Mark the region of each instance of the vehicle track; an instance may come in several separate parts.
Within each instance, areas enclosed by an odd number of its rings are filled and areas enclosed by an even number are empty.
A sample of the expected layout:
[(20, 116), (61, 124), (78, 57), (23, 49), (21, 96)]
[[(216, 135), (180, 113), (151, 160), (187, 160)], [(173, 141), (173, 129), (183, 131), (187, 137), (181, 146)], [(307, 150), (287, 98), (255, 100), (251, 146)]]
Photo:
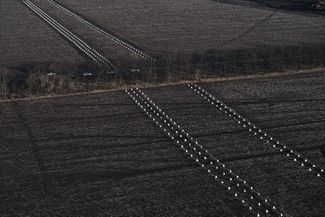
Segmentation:
[(282, 153), (299, 165), (306, 168), (310, 172), (314, 173), (318, 177), (325, 178), (324, 169), (319, 166), (311, 161), (305, 156), (301, 153), (284, 143), (275, 137), (271, 135), (264, 129), (260, 127), (255, 124), (249, 119), (244, 117), (232, 108), (227, 105), (219, 99), (214, 96), (203, 88), (196, 84), (190, 83), (189, 82), (188, 87), (210, 104), (215, 107), (218, 111), (222, 112), (230, 118), (232, 118), (236, 123), (240, 125), (245, 129), (252, 134), (257, 137), (265, 143), (266, 143)]
[(244, 31), (240, 34), (224, 42), (223, 42), (222, 46), (228, 45), (245, 37), (250, 33), (257, 29), (257, 27), (258, 27), (265, 23), (275, 16), (278, 12), (278, 10), (275, 10), (263, 19), (260, 21), (256, 23), (251, 27)]
[[(28, 138), (27, 141), (31, 147), (32, 151), (32, 154), (37, 166), (38, 170), (41, 183), (42, 195), (43, 200), (47, 200), (45, 199), (53, 192), (50, 192), (48, 185), (49, 181), (49, 177), (48, 172), (41, 155), (40, 152), (39, 148), (37, 144), (35, 136), (30, 126), (27, 122), (25, 117), (24, 117), (21, 105), (16, 101), (13, 102), (13, 107), (17, 114), (19, 120), (22, 126), (26, 132)], [(53, 215), (46, 206), (45, 211), (49, 217), (53, 217)], [(28, 178), (30, 178), (30, 175), (28, 175)], [(36, 178), (37, 176), (38, 174), (36, 174)]]
[(226, 167), (226, 165), (213, 155), (202, 145), (183, 129), (171, 118), (151, 100), (140, 89), (136, 88), (136, 89), (125, 90), (128, 95), (141, 109), (172, 141), (176, 143), (187, 156), (206, 171), (207, 171), (209, 175), (213, 177), (215, 181), (222, 185), (228, 193), (232, 195), (235, 199), (239, 200), (242, 205), (257, 216), (288, 216), (277, 209), (269, 200), (264, 197), (250, 185), (246, 181), (242, 179), (231, 170)]
[(134, 54), (141, 58), (149, 61), (150, 62), (156, 62), (155, 58), (145, 52), (144, 51), (125, 40), (120, 37), (119, 37), (100, 28), (89, 21), (83, 18), (77, 14), (67, 8), (52, 0), (47, 0), (48, 2), (57, 8), (76, 19), (77, 20), (105, 37), (111, 39), (111, 40), (127, 49)]
[(27, 134), (28, 138), (28, 144), (29, 142), (32, 149), (33, 156), (38, 168), (40, 177), (41, 178), (42, 188), (45, 197), (49, 194), (48, 185), (48, 179), (47, 170), (45, 166), (38, 147), (35, 141), (36, 141), (35, 137), (30, 126), (28, 124), (25, 118), (22, 114), (22, 109), (18, 102), (14, 101), (13, 102), (13, 106), (15, 111), (16, 111), (18, 118)]
[(108, 68), (112, 71), (110, 72), (113, 73), (117, 70), (113, 63), (93, 48), (91, 47), (85, 42), (70, 31), (42, 10), (29, 0), (25, 0), (23, 1), (22, 1), (25, 5), (37, 15), (47, 23), (56, 30), (69, 41), (74, 44), (77, 48), (85, 54), (91, 59), (99, 64)]

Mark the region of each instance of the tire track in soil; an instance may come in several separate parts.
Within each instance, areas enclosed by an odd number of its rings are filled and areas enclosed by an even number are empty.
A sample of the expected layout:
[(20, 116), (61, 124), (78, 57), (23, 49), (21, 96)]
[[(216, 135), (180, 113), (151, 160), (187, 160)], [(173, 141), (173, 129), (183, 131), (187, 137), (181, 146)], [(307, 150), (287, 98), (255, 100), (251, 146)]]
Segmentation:
[[(175, 172), (183, 170), (191, 169), (194, 167), (191, 165), (176, 165), (174, 166), (170, 166), (153, 169), (141, 170), (137, 170), (130, 172), (131, 170), (126, 173), (125, 171), (123, 172), (117, 172), (115, 176), (111, 178), (114, 179), (118, 180), (124, 178), (128, 178), (141, 176), (150, 174), (154, 173), (158, 174), (162, 172)], [(243, 157), (221, 158), (220, 160), (224, 162), (231, 162), (244, 160), (248, 160), (256, 158), (258, 158), (266, 156), (273, 156), (281, 154), (277, 152), (273, 152), (271, 153), (266, 153), (262, 154), (250, 155)], [(53, 179), (61, 180), (70, 180), (78, 174), (83, 174), (83, 177), (85, 177), (84, 181), (90, 180), (91, 178), (88, 173), (87, 177), (84, 171), (79, 173), (77, 173), (69, 174), (72, 176), (61, 176), (60, 174), (54, 175)], [(300, 151), (307, 150), (315, 150), (320, 149), (318, 148), (322, 146), (319, 146), (315, 147), (298, 149), (296, 149)], [(16, 178), (15, 176), (14, 179), (20, 180), (18, 179), (28, 178), (25, 176), (17, 176)], [(98, 177), (104, 177), (104, 174), (95, 175), (94, 180)], [(14, 178), (13, 177), (2, 177), (2, 179), (13, 179)], [(31, 178), (32, 180), (32, 177), (28, 177)]]
[(33, 133), (31, 128), (28, 124), (27, 121), (23, 115), (23, 110), (21, 106), (17, 101), (13, 101), (12, 105), (13, 105), (14, 110), (17, 114), (19, 121), (25, 130), (27, 134), (27, 141), (31, 147), (33, 156), (39, 170), (39, 174), (41, 179), (43, 193), (45, 197), (49, 195), (48, 183), (48, 179), (47, 170), (41, 157), (39, 149), (36, 143), (36, 139)]
[(251, 27), (240, 34), (224, 42), (223, 42), (222, 46), (228, 45), (238, 40), (243, 38), (247, 35), (255, 30), (255, 29), (269, 20), (275, 15), (278, 13), (278, 10), (276, 10), (270, 14), (260, 21), (256, 23)]
[(228, 103), (226, 104), (233, 105), (239, 105), (258, 104), (270, 104), (283, 103), (281, 104), (288, 103), (298, 103), (309, 102), (307, 103), (316, 102), (325, 102), (325, 99), (320, 98), (318, 99), (302, 99), (284, 100), (265, 100), (247, 101), (228, 101)]

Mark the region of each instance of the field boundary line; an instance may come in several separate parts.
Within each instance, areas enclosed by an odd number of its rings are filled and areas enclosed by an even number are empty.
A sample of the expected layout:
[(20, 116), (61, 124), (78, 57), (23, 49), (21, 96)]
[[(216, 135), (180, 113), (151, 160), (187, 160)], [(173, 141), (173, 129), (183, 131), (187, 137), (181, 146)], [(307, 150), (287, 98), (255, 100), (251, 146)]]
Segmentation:
[(288, 76), (306, 74), (325, 72), (325, 68), (315, 68), (317, 69), (303, 70), (298, 71), (280, 72), (276, 72), (263, 74), (241, 75), (229, 77), (223, 77), (205, 78), (194, 80), (196, 81), (190, 80), (182, 80), (173, 82), (155, 83), (145, 83), (130, 85), (123, 85), (120, 87), (110, 89), (96, 90), (85, 92), (70, 93), (58, 95), (54, 95), (34, 96), (22, 98), (2, 100), (0, 100), (0, 103), (3, 103), (15, 101), (23, 101), (38, 100), (54, 98), (59, 98), (73, 96), (89, 95), (114, 92), (123, 91), (127, 89), (139, 87), (144, 88), (155, 88), (171, 86), (182, 85), (186, 85), (191, 82), (209, 83), (216, 82), (232, 81), (245, 80), (257, 79), (268, 78), (275, 78), (284, 76)]
[(213, 95), (197, 84), (189, 83), (188, 87), (207, 102), (211, 104), (216, 109), (235, 121), (235, 122), (241, 126), (253, 135), (269, 145), (273, 148), (279, 151), (299, 165), (306, 168), (310, 172), (314, 173), (317, 177), (321, 177), (325, 178), (325, 173), (323, 168), (309, 160), (307, 157), (302, 154), (286, 144), (282, 142), (277, 138), (271, 135), (264, 129), (255, 124), (254, 122), (238, 113), (236, 110), (226, 104), (220, 99)]
[(216, 182), (225, 188), (226, 192), (230, 194), (235, 199), (240, 201), (241, 205), (247, 208), (249, 212), (253, 213), (258, 217), (262, 215), (285, 216), (290, 216), (279, 211), (268, 199), (264, 197), (252, 186), (242, 179), (217, 158), (214, 156), (202, 145), (187, 132), (170, 117), (157, 105), (149, 98), (148, 98), (144, 92), (137, 88), (135, 89), (130, 89), (124, 90), (127, 94), (140, 109), (154, 122), (156, 126), (160, 128), (184, 153), (186, 155), (197, 164), (211, 176), (213, 177)]

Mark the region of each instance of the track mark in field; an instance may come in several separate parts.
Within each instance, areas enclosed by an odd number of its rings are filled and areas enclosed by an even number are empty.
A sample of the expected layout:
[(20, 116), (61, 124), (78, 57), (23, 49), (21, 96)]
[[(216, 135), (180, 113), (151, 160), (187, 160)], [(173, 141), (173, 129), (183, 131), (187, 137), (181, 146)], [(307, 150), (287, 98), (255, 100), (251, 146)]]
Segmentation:
[(33, 156), (39, 170), (39, 171), (41, 178), (42, 186), (45, 196), (49, 195), (48, 184), (48, 179), (47, 170), (41, 157), (39, 149), (36, 143), (36, 139), (33, 133), (31, 128), (28, 124), (25, 118), (22, 113), (23, 112), (21, 106), (18, 102), (14, 101), (13, 104), (14, 109), (16, 112), (20, 122), (25, 130), (27, 134), (28, 138), (27, 142), (28, 142), (32, 149)]
[[(49, 118), (45, 118), (40, 121), (45, 122), (51, 122), (51, 123), (55, 122), (66, 121), (77, 121), (92, 120), (103, 119), (114, 118), (118, 118), (122, 120), (125, 118), (128, 119), (132, 116), (137, 116), (143, 113), (139, 112), (125, 112), (127, 113), (122, 113), (110, 115), (95, 116), (91, 116), (87, 117), (88, 116), (76, 117), (69, 117), (59, 118), (53, 117)], [(195, 106), (191, 107), (186, 107), (188, 109), (193, 109), (197, 108), (198, 109), (203, 107), (201, 106)], [(177, 107), (177, 108), (170, 109), (174, 111), (185, 109), (184, 108), (184, 107)]]
[(324, 12), (321, 10), (316, 10), (311, 8), (307, 5), (306, 5), (302, 7), (290, 7), (289, 5), (285, 6), (286, 5), (281, 5), (269, 4), (271, 3), (266, 1), (260, 0), (212, 0), (215, 2), (223, 4), (233, 5), (242, 7), (258, 9), (267, 11), (271, 10), (272, 11), (276, 9), (277, 10), (285, 13), (292, 14), (296, 14), (300, 16), (304, 16), (308, 17), (316, 15), (316, 16), (320, 15), (324, 15)]
[[(264, 128), (266, 129), (275, 129), (286, 128), (302, 126), (315, 125), (324, 124), (325, 122), (325, 120), (320, 120), (318, 121), (314, 121), (300, 122), (291, 124), (287, 124), (272, 126)], [(291, 130), (294, 131), (299, 131), (301, 130), (295, 129)], [(300, 129), (303, 130), (307, 130), (305, 129)], [(319, 128), (319, 126), (316, 127)], [(289, 130), (286, 131), (289, 132)]]
[[(203, 133), (196, 134), (196, 137), (207, 137), (223, 135), (232, 134), (242, 133), (248, 131), (244, 129), (239, 129), (241, 130), (222, 131), (219, 132)], [(298, 126), (313, 125), (318, 124), (325, 123), (325, 122), (313, 122), (311, 123), (300, 123), (284, 125), (278, 125), (274, 126), (264, 127), (265, 130), (275, 130), (283, 128), (297, 127)], [(322, 131), (325, 129), (323, 128), (319, 129), (319, 126), (316, 126), (316, 130), (315, 128), (311, 128), (293, 129), (292, 130), (286, 129), (285, 133), (286, 132), (294, 132), (305, 131), (303, 132), (310, 131), (314, 131), (312, 132), (318, 131)]]
[(65, 135), (43, 139), (39, 139), (38, 141), (47, 142), (53, 141), (70, 140), (81, 140), (88, 139), (103, 138), (108, 139), (106, 138), (125, 139), (160, 139), (163, 137), (153, 136), (148, 136), (150, 135), (142, 136), (123, 135), (109, 134), (85, 134), (81, 135)]
[(324, 157), (325, 157), (325, 144), (321, 146), (320, 149), (320, 150)]
[[(252, 154), (244, 156), (234, 156), (236, 157), (223, 158), (223, 161), (226, 162), (230, 162), (244, 160), (248, 160), (258, 158), (271, 156), (275, 156), (282, 155), (282, 153), (278, 152), (270, 152), (268, 153)], [(316, 146), (303, 148), (298, 148), (295, 150), (302, 151), (310, 151), (319, 150), (321, 146), (319, 145)]]
[(253, 2), (249, 1), (241, 0), (242, 1), (234, 0), (212, 0), (212, 1), (223, 4), (233, 5), (243, 7), (249, 8), (264, 9), (269, 9), (268, 7), (261, 5), (259, 5)]
[(270, 14), (262, 20), (256, 23), (250, 28), (243, 32), (237, 36), (222, 43), (221, 46), (229, 45), (230, 44), (244, 37), (248, 34), (254, 31), (257, 27), (261, 25), (272, 18), (278, 11), (279, 10), (276, 10)]
[(72, 121), (77, 121), (94, 120), (101, 119), (99, 120), (106, 119), (110, 119), (117, 118), (122, 120), (122, 119), (126, 117), (127, 119), (131, 117), (132, 116), (137, 116), (142, 113), (138, 112), (129, 112), (127, 113), (122, 113), (110, 115), (95, 116), (91, 116), (73, 117), (67, 117), (57, 118), (55, 117), (45, 118), (40, 121), (45, 122), (52, 122), (50, 123), (65, 121), (69, 122)]
[(279, 139), (271, 135), (264, 129), (258, 126), (252, 121), (238, 113), (235, 109), (232, 108), (227, 105), (221, 100), (214, 96), (203, 88), (196, 84), (191, 83), (187, 84), (190, 89), (201, 97), (218, 111), (224, 114), (241, 126), (244, 129), (249, 132), (253, 135), (258, 138), (265, 144), (279, 151), (284, 155), (288, 157), (288, 159), (292, 160), (298, 165), (305, 168), (309, 172), (320, 178), (325, 178), (325, 173), (324, 169), (315, 163), (311, 161), (303, 154), (279, 140)]
[(242, 105), (255, 104), (270, 104), (283, 103), (281, 104), (290, 103), (300, 103), (309, 102), (307, 103), (316, 102), (325, 102), (325, 99), (321, 98), (317, 99), (302, 99), (284, 100), (271, 100), (267, 99), (263, 100), (249, 101), (229, 101), (228, 104), (231, 105), (239, 105), (244, 104)]
[[(67, 108), (71, 109), (73, 107), (77, 108), (92, 107), (103, 107), (107, 106), (112, 107), (116, 106), (117, 107), (129, 107), (129, 105), (124, 103), (99, 103), (95, 102), (97, 103), (75, 103), (63, 104), (59, 104), (51, 106), (51, 108)], [(70, 97), (68, 96), (62, 96), (62, 98), (66, 97)]]

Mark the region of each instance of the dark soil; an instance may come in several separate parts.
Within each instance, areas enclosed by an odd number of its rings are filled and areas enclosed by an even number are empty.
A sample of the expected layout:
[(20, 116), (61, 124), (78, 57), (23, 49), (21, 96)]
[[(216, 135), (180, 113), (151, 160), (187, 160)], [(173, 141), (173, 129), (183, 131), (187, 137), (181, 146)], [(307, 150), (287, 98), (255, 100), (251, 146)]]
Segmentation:
[[(0, 216), (16, 216), (176, 216), (248, 216), (246, 210), (205, 173), (184, 157), (182, 153), (140, 110), (123, 92), (103, 93), (35, 100), (0, 103), (0, 185)], [(293, 216), (323, 216), (325, 199), (324, 195), (325, 185), (324, 180), (316, 177), (284, 156), (248, 134), (238, 125), (211, 107), (184, 85), (170, 87), (146, 89), (144, 91), (181, 125), (232, 169), (260, 191), (283, 211)], [(323, 167), (325, 166), (325, 159), (320, 150), (324, 144), (325, 128), (325, 91), (323, 85), (325, 81), (325, 73), (319, 73), (279, 77), (219, 82), (203, 84), (203, 86), (280, 139), (303, 153)]]

